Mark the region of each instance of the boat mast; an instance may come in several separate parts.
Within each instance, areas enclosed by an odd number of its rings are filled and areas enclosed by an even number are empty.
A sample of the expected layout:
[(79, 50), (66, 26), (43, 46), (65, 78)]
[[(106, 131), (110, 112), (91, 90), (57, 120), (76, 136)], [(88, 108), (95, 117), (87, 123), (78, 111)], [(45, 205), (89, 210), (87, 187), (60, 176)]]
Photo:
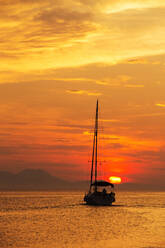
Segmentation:
[[(96, 116), (95, 131), (95, 138), (96, 136), (95, 140), (96, 138), (95, 151), (95, 183), (97, 180), (97, 154), (98, 146), (97, 141), (98, 127), (98, 101), (97, 99), (96, 110)], [(97, 183), (95, 186), (95, 191), (97, 191)]]
[[(91, 192), (91, 188), (93, 181), (93, 170), (94, 160), (95, 162), (95, 183), (97, 180), (97, 141), (98, 125), (98, 101), (97, 99), (96, 108), (96, 112), (95, 125), (94, 132), (93, 147), (92, 158), (91, 173), (90, 188), (89, 192), (90, 190)], [(97, 191), (97, 185), (95, 185), (95, 191)]]

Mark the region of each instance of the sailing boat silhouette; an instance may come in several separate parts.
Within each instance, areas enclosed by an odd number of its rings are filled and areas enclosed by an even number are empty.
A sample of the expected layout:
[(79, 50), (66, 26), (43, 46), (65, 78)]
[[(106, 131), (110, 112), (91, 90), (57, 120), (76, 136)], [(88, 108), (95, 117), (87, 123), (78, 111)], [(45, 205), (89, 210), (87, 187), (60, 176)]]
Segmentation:
[[(115, 202), (115, 194), (113, 191), (114, 186), (112, 183), (102, 180), (97, 180), (97, 162), (98, 162), (97, 158), (98, 154), (97, 155), (98, 147), (97, 139), (98, 137), (98, 99), (97, 101), (96, 106), (96, 110), (95, 125), (94, 130), (93, 149), (92, 155), (91, 174), (89, 191), (84, 197), (84, 201), (89, 205), (103, 205), (101, 206), (109, 205), (107, 206), (112, 205), (113, 202)], [(110, 192), (108, 194), (107, 191), (108, 187), (110, 190)], [(93, 176), (94, 172), (96, 174)], [(101, 190), (101, 191), (99, 190), (100, 188)], [(93, 179), (94, 176), (94, 181)]]

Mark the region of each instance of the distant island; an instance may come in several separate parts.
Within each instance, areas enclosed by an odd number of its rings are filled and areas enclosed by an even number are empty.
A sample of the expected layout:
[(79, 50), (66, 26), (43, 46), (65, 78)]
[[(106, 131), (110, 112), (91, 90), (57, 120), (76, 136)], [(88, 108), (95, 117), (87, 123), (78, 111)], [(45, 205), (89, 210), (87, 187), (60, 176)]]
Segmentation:
[(43, 170), (39, 169), (26, 169), (16, 174), (11, 173), (6, 171), (0, 171), (0, 190), (79, 190), (84, 189), (88, 187), (88, 183), (87, 181), (77, 182), (69, 182), (51, 175), (47, 172)]
[[(27, 190), (49, 190), (70, 191), (70, 190), (74, 191), (79, 190), (79, 191), (84, 190), (82, 191), (87, 190), (89, 186), (89, 182), (87, 181), (79, 181), (69, 182), (51, 175), (47, 172), (43, 170), (39, 169), (26, 169), (16, 174), (11, 173), (6, 171), (0, 171), (0, 189), (1, 191), (10, 190), (22, 190), (20, 191)], [(165, 191), (165, 186), (160, 187), (162, 186), (151, 184), (145, 184), (127, 183), (123, 183), (116, 186), (117, 190), (122, 191), (136, 191), (134, 190), (141, 191)]]

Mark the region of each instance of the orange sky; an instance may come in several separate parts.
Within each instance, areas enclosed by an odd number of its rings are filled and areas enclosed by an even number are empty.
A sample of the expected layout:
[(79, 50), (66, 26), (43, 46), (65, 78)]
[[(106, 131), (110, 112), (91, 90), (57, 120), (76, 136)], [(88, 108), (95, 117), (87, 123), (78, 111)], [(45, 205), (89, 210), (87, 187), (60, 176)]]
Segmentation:
[(0, 169), (16, 172), (26, 168), (41, 168), (59, 177), (71, 180), (87, 179), (89, 175), (92, 144), (92, 138), (91, 131), (93, 130), (96, 99), (99, 98), (101, 132), (99, 136), (99, 152), (100, 160), (105, 161), (102, 165), (105, 178), (112, 176), (121, 176), (124, 180), (149, 183), (155, 181), (163, 184), (165, 173), (165, 65), (165, 36), (164, 32), (165, 22), (165, 0), (159, 0), (113, 0), (44, 0), (4, 0), (0, 0), (0, 108)]

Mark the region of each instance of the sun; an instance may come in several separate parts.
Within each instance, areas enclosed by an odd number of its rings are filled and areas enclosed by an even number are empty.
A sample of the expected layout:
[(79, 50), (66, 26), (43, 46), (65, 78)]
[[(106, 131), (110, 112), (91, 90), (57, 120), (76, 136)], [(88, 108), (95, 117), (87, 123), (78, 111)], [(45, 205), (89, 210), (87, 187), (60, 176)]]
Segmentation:
[(110, 182), (116, 184), (120, 184), (121, 182), (121, 178), (120, 177), (112, 176), (110, 177), (109, 178)]

